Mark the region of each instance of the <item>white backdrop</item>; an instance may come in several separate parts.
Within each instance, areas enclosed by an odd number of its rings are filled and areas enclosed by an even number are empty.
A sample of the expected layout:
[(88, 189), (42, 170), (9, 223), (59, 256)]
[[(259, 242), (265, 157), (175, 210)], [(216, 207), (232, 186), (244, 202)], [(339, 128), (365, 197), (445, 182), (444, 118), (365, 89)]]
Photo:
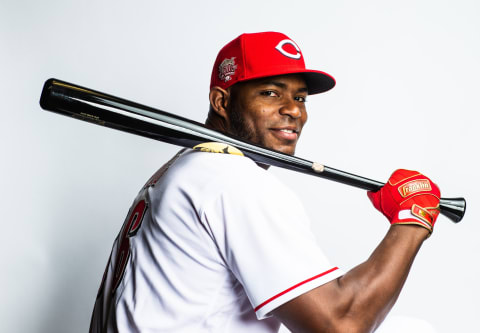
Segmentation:
[[(175, 152), (176, 147), (41, 111), (38, 102), (44, 80), (54, 77), (165, 110), (203, 122), (208, 108), (208, 87), (212, 63), (219, 48), (242, 32), (274, 30), (286, 33), (299, 44), (306, 57), (307, 67), (328, 71), (337, 79), (337, 87), (325, 94), (311, 97), (308, 102), (309, 119), (296, 155), (384, 182), (396, 167), (419, 169), (438, 182), (445, 196), (466, 196), (469, 206), (465, 219), (458, 226), (441, 217), (431, 238), (424, 244), (401, 296), (391, 314), (427, 319), (439, 333), (478, 331), (480, 228), (479, 212), (478, 149), (480, 138), (478, 127), (480, 60), (480, 3), (474, 0), (338, 1), (131, 1), (1, 0), (0, 5), (0, 91), (1, 95), (0, 150), (2, 161), (0, 165), (2, 228), (0, 242), (1, 264), (0, 332), (86, 332), (96, 292), (114, 239), (138, 189), (151, 174)], [(383, 217), (373, 209), (363, 191), (285, 170), (271, 169), (297, 190), (314, 222), (316, 235), (333, 262), (346, 270), (366, 259), (389, 227)]]

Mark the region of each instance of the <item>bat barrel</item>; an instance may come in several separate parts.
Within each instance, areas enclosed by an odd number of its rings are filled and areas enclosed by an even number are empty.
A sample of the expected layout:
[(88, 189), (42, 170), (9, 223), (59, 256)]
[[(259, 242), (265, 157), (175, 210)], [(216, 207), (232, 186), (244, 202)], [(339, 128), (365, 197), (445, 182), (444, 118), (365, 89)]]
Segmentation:
[(202, 124), (176, 115), (136, 103), (55, 79), (50, 79), (45, 82), (40, 101), (40, 105), (43, 109), (108, 127), (169, 143), (191, 148), (201, 143), (212, 141), (226, 143), (239, 149), (247, 156), (260, 163), (281, 167), (305, 173), (312, 173), (312, 166), (313, 162), (265, 148), (261, 146), (246, 142), (238, 138), (215, 131), (206, 127)]

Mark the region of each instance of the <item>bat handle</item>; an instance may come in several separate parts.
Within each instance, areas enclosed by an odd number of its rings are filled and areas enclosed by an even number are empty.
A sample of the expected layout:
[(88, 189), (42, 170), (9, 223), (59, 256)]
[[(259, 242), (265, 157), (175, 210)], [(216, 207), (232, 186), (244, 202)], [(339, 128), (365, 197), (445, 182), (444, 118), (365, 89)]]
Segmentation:
[[(311, 168), (316, 174), (318, 176), (332, 180), (363, 189), (373, 191), (378, 191), (385, 184), (380, 182), (332, 168), (314, 162)], [(457, 223), (461, 221), (466, 211), (466, 199), (459, 197), (461, 198), (441, 198), (439, 203), (440, 209), (440, 213), (445, 216), (453, 222)]]
[(452, 222), (457, 223), (461, 221), (465, 213), (466, 209), (466, 199), (459, 197), (461, 198), (440, 198), (440, 213), (450, 219)]

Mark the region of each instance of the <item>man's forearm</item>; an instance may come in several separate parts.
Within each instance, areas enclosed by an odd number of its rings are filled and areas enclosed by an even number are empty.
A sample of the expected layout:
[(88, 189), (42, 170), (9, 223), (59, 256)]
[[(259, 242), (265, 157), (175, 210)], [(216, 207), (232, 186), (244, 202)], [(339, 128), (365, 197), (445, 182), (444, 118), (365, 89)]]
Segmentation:
[(348, 290), (347, 294), (352, 295), (346, 310), (347, 318), (364, 318), (360, 320), (369, 328), (377, 327), (381, 323), (396, 301), (407, 277), (414, 259), (421, 245), (428, 235), (428, 231), (417, 226), (405, 225), (392, 225), (385, 237), (372, 254), (367, 261), (357, 266), (338, 279), (338, 285), (341, 292)]

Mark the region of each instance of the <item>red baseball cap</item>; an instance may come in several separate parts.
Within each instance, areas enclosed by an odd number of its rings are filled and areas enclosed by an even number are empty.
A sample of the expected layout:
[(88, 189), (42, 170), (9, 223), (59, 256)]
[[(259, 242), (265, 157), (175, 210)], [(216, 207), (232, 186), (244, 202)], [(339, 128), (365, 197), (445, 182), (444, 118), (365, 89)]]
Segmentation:
[(296, 43), (287, 36), (281, 33), (275, 32), (263, 32), (257, 33), (242, 34), (230, 42), (221, 49), (217, 57), (213, 68), (210, 87), (217, 86), (226, 89), (236, 83), (253, 79), (288, 74), (302, 74), (306, 82), (308, 89), (310, 95), (324, 92), (334, 87), (335, 83), (335, 79), (330, 75), (321, 71), (306, 69), (302, 52)]

